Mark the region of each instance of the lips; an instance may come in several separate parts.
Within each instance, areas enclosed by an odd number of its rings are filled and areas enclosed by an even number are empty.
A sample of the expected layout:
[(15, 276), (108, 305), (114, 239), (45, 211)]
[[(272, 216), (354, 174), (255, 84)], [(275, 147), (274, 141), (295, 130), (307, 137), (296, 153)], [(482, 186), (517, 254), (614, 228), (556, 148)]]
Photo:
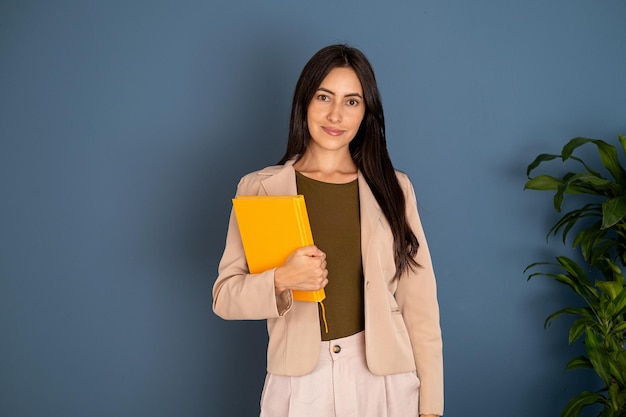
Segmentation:
[(345, 131), (343, 130), (334, 128), (326, 127), (323, 126), (322, 128), (324, 132), (332, 136), (338, 136), (342, 135)]

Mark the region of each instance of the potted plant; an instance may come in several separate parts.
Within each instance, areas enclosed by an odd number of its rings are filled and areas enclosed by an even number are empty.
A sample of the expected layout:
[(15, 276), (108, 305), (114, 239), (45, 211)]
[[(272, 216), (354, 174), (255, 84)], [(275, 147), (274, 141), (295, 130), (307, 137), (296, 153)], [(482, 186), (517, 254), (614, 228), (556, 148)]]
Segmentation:
[[(565, 213), (549, 231), (548, 236), (560, 234), (564, 245), (570, 232), (574, 234), (572, 247), (582, 255), (575, 260), (565, 256), (558, 256), (554, 262), (537, 262), (528, 266), (524, 272), (529, 272), (528, 279), (538, 276), (543, 276), (564, 284), (580, 297), (581, 305), (563, 308), (547, 317), (545, 327), (562, 314), (575, 316), (569, 331), (569, 344), (582, 339), (585, 347), (586, 355), (573, 358), (566, 364), (566, 369), (592, 368), (604, 384), (598, 391), (584, 391), (573, 397), (562, 411), (562, 417), (578, 417), (582, 409), (590, 405), (600, 406), (600, 417), (626, 417), (626, 288), (624, 275), (626, 263), (626, 171), (619, 158), (617, 148), (602, 140), (577, 137), (569, 141), (563, 148), (560, 155), (540, 154), (527, 168), (528, 180), (525, 185), (525, 189), (554, 191), (554, 210), (561, 212), (565, 195), (579, 194), (574, 203), (581, 201), (580, 206)], [(559, 158), (569, 166), (576, 165), (577, 170), (568, 172), (559, 177), (546, 174), (531, 176), (534, 170), (542, 164)], [(586, 144), (595, 144), (602, 165), (599, 169), (575, 155), (573, 151)], [(626, 154), (626, 136), (619, 136), (620, 149)]]

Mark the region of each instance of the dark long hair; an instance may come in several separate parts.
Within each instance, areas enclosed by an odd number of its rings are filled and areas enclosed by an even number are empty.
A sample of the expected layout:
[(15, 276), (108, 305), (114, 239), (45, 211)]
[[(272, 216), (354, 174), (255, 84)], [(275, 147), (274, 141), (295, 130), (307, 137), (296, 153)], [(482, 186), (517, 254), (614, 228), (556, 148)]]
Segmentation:
[(303, 155), (309, 144), (310, 136), (307, 124), (307, 109), (315, 93), (328, 73), (336, 67), (349, 67), (355, 71), (360, 81), (363, 90), (366, 109), (363, 120), (355, 137), (351, 142), (349, 148), (353, 160), (367, 182), (390, 225), (394, 239), (393, 245), (397, 277), (417, 266), (415, 258), (419, 244), (415, 235), (407, 221), (405, 197), (398, 180), (387, 150), (386, 143), (384, 117), (382, 102), (372, 67), (365, 55), (357, 49), (344, 45), (330, 45), (317, 52), (304, 67), (296, 86), (293, 99), (287, 148), (279, 164), (284, 164), (289, 160)]

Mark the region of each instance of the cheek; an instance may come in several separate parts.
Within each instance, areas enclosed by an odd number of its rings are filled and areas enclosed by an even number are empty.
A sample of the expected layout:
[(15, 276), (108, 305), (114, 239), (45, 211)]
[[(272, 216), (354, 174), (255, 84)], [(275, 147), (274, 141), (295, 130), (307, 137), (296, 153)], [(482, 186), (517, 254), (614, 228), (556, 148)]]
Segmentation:
[(360, 126), (364, 118), (364, 112), (359, 111), (354, 113), (351, 118), (355, 127), (358, 129)]
[(307, 121), (310, 121), (315, 120), (319, 118), (320, 110), (318, 106), (310, 105), (307, 109)]
[(313, 135), (312, 129), (315, 129), (316, 127), (319, 123), (319, 118), (320, 117), (316, 116), (315, 112), (309, 111), (308, 110), (306, 117), (306, 131), (307, 131), (309, 135)]

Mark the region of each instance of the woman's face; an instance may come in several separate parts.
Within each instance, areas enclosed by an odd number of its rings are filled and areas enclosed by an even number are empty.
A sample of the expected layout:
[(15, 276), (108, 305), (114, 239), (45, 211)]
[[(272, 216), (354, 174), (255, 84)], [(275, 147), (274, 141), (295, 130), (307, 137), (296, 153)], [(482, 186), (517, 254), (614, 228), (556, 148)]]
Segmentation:
[(311, 140), (309, 146), (317, 147), (327, 150), (348, 150), (349, 144), (356, 135), (365, 114), (365, 106), (362, 87), (359, 78), (353, 69), (349, 67), (336, 67), (330, 71), (321, 83), (307, 109), (307, 122)]

